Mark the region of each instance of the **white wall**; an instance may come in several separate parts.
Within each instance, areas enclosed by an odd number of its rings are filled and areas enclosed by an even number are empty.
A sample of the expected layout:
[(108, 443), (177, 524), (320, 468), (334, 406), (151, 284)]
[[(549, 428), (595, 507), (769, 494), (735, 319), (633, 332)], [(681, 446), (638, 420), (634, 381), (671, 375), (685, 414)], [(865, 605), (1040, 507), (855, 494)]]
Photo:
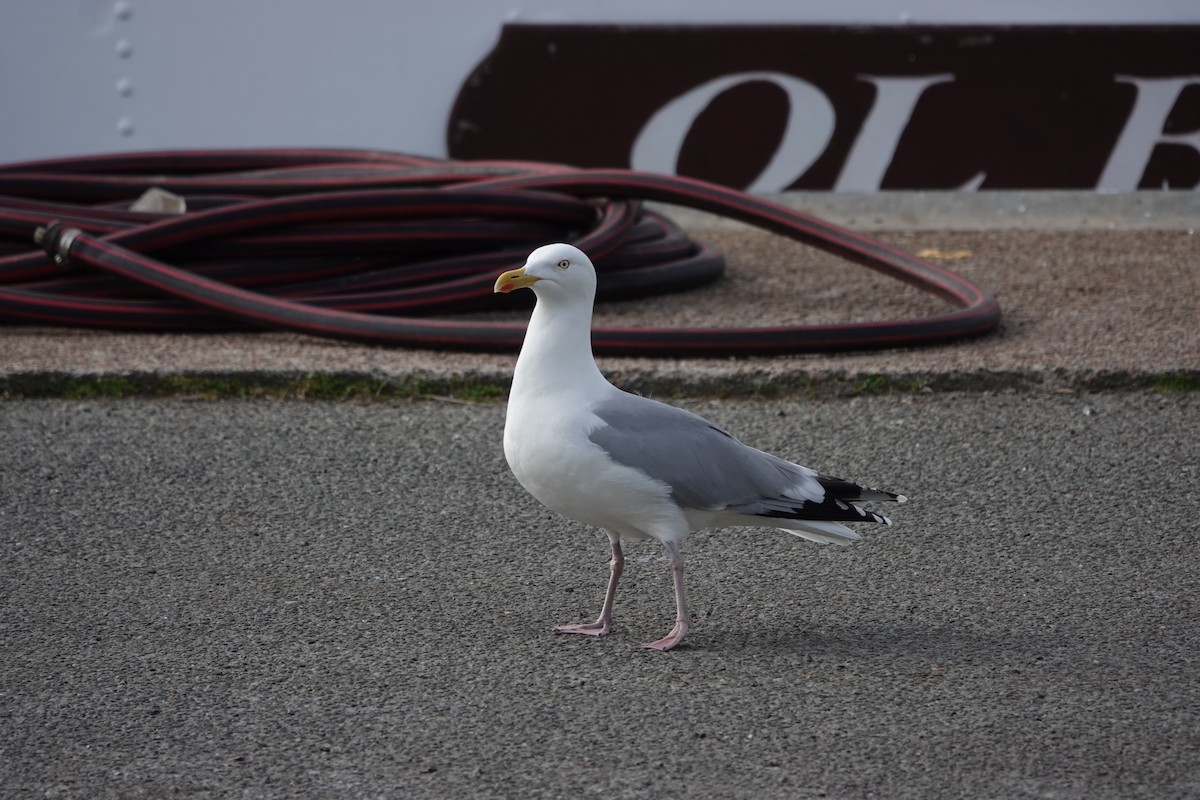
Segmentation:
[(901, 4), (879, 0), (760, 0), (752, 3), (723, 0), (639, 0), (507, 2), (480, 0), (0, 0), (0, 163), (73, 154), (183, 147), (262, 147), (298, 145), (375, 148), (442, 156), (447, 114), (464, 77), (492, 47), (504, 22), (755, 23), (1199, 23), (1200, 0), (915, 0)]

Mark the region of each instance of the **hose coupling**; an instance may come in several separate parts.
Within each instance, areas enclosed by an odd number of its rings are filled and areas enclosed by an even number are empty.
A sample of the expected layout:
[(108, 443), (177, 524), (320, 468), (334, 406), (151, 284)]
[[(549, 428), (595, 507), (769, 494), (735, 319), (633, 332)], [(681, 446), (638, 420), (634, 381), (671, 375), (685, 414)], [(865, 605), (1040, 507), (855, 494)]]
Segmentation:
[(55, 220), (44, 226), (38, 226), (34, 232), (34, 241), (51, 257), (55, 264), (61, 267), (69, 266), (69, 252), (74, 240), (83, 232), (76, 228), (65, 228), (61, 222)]

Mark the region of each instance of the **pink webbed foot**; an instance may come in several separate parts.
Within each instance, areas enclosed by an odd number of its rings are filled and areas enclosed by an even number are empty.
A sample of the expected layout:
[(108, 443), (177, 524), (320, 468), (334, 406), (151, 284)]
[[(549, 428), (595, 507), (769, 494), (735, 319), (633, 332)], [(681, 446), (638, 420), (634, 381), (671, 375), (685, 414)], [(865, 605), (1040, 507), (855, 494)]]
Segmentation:
[(669, 651), (679, 644), (690, 627), (690, 618), (684, 585), (684, 574), (682, 558), (679, 553), (678, 544), (673, 541), (664, 542), (668, 553), (669, 565), (673, 575), (675, 589), (677, 614), (675, 624), (668, 634), (661, 639), (641, 645), (642, 647), (661, 651)]
[(592, 636), (603, 636), (610, 632), (612, 621), (612, 612), (617, 586), (623, 570), (624, 558), (618, 535), (609, 531), (612, 550), (612, 558), (610, 564), (610, 577), (600, 615), (595, 622), (559, 625), (552, 628), (552, 632), (558, 634), (578, 634)]
[(660, 651), (667, 651), (673, 649), (681, 642), (689, 627), (685, 622), (677, 621), (675, 625), (667, 635), (660, 639), (652, 642), (641, 644), (642, 648), (652, 649)]
[(588, 623), (567, 624), (555, 626), (551, 629), (553, 633), (560, 634), (579, 634), (591, 636), (602, 636), (608, 634), (611, 628), (610, 620), (597, 620), (596, 622)]

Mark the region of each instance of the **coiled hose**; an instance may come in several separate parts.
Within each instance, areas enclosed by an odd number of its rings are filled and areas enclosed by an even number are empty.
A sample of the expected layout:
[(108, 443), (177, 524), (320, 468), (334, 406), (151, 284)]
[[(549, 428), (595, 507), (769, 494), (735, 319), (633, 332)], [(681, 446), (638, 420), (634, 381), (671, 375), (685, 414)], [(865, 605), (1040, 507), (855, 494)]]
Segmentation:
[[(950, 270), (767, 200), (701, 181), (621, 170), (579, 170), (537, 163), (444, 161), (393, 153), (351, 150), (295, 149), (143, 152), (0, 165), (0, 321), (148, 331), (284, 330), (377, 344), (476, 350), (515, 350), (524, 335), (524, 324), (435, 318), (512, 302), (491, 294), (495, 275), (520, 263), (530, 250), (549, 241), (570, 241), (591, 255), (599, 273), (598, 298), (605, 300), (687, 289), (714, 281), (724, 272), (724, 258), (712, 248), (693, 242), (669, 219), (642, 206), (647, 199), (723, 215), (825, 250), (948, 300), (955, 310), (921, 319), (814, 326), (661, 329), (598, 327), (592, 336), (595, 352), (610, 355), (698, 356), (800, 353), (932, 344), (993, 331), (999, 321), (1000, 307), (990, 294)], [(183, 197), (189, 209), (182, 215), (132, 210), (131, 202), (154, 186)]]

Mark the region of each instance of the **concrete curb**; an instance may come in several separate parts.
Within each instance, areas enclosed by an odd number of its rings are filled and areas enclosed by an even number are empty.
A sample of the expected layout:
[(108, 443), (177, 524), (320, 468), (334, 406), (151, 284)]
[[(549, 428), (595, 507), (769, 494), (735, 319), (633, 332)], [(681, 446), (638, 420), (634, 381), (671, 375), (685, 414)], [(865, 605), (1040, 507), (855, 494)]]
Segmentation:
[[(843, 227), (866, 232), (899, 231), (943, 231), (1024, 230), (1028, 231), (1153, 230), (1194, 231), (1200, 224), (1200, 191), (1163, 190), (1158, 192), (1106, 193), (1071, 191), (900, 191), (865, 194), (842, 194), (827, 192), (792, 192), (771, 196), (771, 200)], [(741, 223), (686, 208), (650, 203), (689, 230), (749, 228)]]

